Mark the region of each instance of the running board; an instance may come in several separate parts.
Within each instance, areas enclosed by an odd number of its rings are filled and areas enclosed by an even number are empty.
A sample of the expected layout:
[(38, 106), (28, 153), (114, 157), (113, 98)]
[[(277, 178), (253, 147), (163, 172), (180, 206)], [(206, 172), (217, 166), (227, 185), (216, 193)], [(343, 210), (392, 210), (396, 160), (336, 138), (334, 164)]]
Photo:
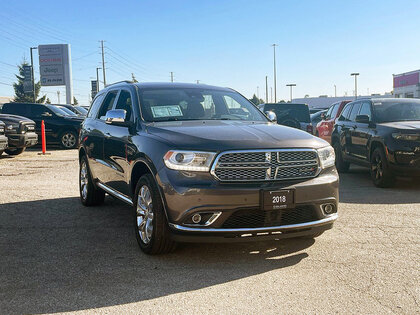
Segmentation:
[(100, 182), (97, 182), (96, 185), (107, 193), (123, 201), (132, 206), (133, 204), (132, 200), (131, 199), (106, 185)]

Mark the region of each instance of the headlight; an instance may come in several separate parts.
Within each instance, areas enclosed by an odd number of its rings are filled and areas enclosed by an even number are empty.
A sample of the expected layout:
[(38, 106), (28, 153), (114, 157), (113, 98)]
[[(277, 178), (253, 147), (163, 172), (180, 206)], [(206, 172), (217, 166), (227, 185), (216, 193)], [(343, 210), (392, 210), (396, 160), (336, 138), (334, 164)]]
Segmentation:
[(320, 162), (320, 164), (321, 168), (325, 169), (326, 168), (331, 167), (335, 165), (335, 153), (333, 147), (329, 146), (326, 147), (321, 149), (319, 149), (317, 150)]
[(164, 157), (164, 162), (166, 166), (170, 169), (176, 170), (193, 171), (201, 171), (205, 172), (210, 170), (210, 166), (216, 154), (217, 153), (207, 152), (181, 151), (168, 151)]
[(392, 133), (392, 137), (395, 139), (399, 140), (414, 141), (420, 141), (420, 134), (408, 134), (396, 133)]

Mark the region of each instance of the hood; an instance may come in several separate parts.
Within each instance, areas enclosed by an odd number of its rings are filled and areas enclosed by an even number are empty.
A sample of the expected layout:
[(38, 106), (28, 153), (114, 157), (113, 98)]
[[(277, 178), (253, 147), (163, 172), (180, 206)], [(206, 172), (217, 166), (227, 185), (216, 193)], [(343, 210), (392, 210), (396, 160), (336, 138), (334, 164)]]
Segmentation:
[(7, 124), (8, 123), (16, 123), (18, 124), (22, 122), (27, 122), (25, 123), (31, 122), (34, 124), (36, 123), (32, 120), (22, 116), (6, 114), (0, 114), (0, 120), (1, 120)]
[(420, 121), (399, 121), (401, 122), (396, 122), (380, 123), (379, 125), (396, 129), (412, 130), (416, 130), (420, 131)]
[(146, 131), (171, 143), (181, 149), (187, 149), (221, 151), (243, 149), (265, 149), (288, 148), (320, 148), (329, 145), (326, 141), (313, 136), (306, 132), (293, 128), (270, 123), (239, 121), (179, 121), (177, 122), (161, 122), (148, 124)]

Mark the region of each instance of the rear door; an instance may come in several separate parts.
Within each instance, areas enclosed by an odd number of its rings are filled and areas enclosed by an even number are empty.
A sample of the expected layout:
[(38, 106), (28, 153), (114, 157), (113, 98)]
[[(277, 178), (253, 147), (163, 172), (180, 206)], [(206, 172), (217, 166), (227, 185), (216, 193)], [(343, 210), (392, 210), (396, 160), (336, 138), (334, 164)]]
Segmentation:
[(337, 121), (336, 123), (338, 132), (339, 132), (339, 138), (341, 146), (345, 154), (348, 155), (349, 153), (349, 148), (351, 145), (350, 123), (349, 117), (352, 109), (353, 104), (348, 104), (344, 109), (341, 115)]

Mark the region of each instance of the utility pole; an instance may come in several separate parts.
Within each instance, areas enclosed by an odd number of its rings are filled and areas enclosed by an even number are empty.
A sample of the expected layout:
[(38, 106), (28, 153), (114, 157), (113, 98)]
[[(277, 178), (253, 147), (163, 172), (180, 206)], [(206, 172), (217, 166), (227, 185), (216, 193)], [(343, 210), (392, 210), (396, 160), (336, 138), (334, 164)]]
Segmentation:
[(170, 72), (171, 76), (171, 82), (174, 82), (174, 79), (173, 72)]
[(279, 45), (275, 44), (274, 44), (272, 45), (273, 49), (273, 54), (274, 52), (273, 56), (274, 57), (273, 60), (274, 78), (274, 103), (277, 103), (276, 92), (276, 58), (275, 47)]
[(271, 101), (270, 101), (272, 104), (273, 100), (273, 91), (272, 87), (270, 87), (271, 95)]
[(105, 65), (104, 48), (104, 40), (99, 41), (101, 42), (102, 59), (102, 66), (103, 74), (104, 88), (106, 85), (106, 76)]
[(337, 97), (337, 94), (336, 85), (334, 84), (335, 97)]
[(352, 74), (350, 75), (355, 77), (355, 99), (357, 99), (357, 76), (360, 74), (358, 73), (350, 73)]
[(265, 76), (265, 82), (266, 96), (266, 103), (268, 103), (268, 78), (269, 77)]
[(102, 68), (98, 67), (96, 69), (97, 86), (97, 90), (95, 91), (98, 93), (100, 89), (99, 88), (99, 70)]
[(33, 56), (33, 52), (31, 52), (35, 49), (39, 49), (36, 47), (30, 47), (31, 66), (31, 68), (32, 83), (33, 93), (33, 102), (36, 103), (36, 97), (35, 86), (34, 69)]
[(259, 86), (257, 86), (257, 97), (259, 100)]
[(200, 82), (200, 80), (196, 80), (197, 84), (201, 83)]
[(62, 104), (60, 102), (60, 91), (57, 91), (58, 104)]
[(286, 84), (286, 86), (290, 87), (290, 102), (292, 102), (292, 88), (296, 86), (296, 84)]

